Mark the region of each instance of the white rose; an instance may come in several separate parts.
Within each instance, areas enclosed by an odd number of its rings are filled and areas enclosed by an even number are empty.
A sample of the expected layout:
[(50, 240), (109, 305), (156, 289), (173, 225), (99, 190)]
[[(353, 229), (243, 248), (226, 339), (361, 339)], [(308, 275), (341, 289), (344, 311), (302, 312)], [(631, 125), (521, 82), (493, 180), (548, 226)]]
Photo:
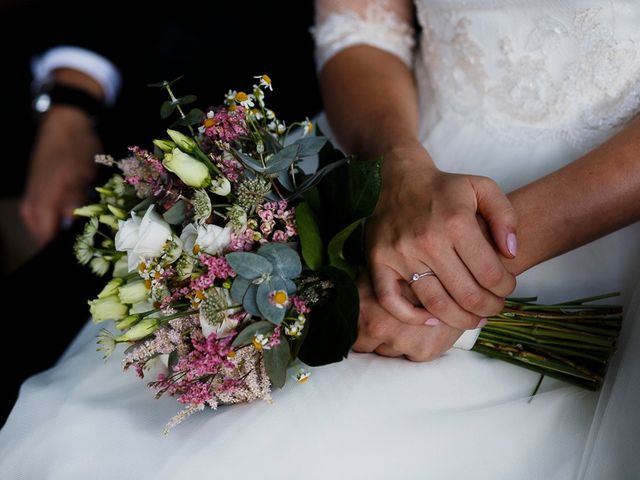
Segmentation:
[(226, 247), (230, 244), (232, 231), (230, 228), (217, 226), (212, 224), (206, 224), (198, 226), (197, 233), (196, 244), (200, 250), (212, 255), (220, 255)]
[(190, 254), (194, 253), (193, 251), (196, 241), (198, 234), (197, 227), (193, 224), (188, 224), (183, 230), (180, 236), (180, 240), (184, 251)]
[(132, 251), (142, 258), (154, 258), (160, 255), (165, 244), (172, 236), (172, 232), (168, 223), (162, 219), (160, 215), (154, 211), (154, 207), (152, 204), (148, 209), (141, 221), (139, 228), (139, 233), (138, 240)]

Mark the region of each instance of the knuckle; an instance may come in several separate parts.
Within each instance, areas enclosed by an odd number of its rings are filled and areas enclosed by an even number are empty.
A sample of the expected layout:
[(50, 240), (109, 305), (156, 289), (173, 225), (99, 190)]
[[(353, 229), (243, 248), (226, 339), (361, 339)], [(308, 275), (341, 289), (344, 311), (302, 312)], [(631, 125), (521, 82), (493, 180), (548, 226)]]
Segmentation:
[(468, 225), (467, 216), (462, 212), (457, 211), (451, 213), (446, 217), (444, 221), (446, 230), (451, 234), (457, 237), (462, 237), (465, 233)]
[(504, 279), (505, 275), (503, 270), (495, 265), (491, 265), (483, 269), (482, 276), (481, 275), (483, 287), (492, 288), (496, 288), (500, 286), (504, 283)]
[(423, 348), (418, 351), (405, 355), (407, 359), (413, 362), (426, 362), (431, 361), (435, 359), (439, 356), (438, 352), (432, 348)]
[(467, 311), (476, 313), (481, 311), (485, 308), (487, 303), (484, 295), (483, 295), (477, 290), (473, 290), (463, 293), (460, 300), (460, 305)]
[(389, 322), (385, 321), (385, 319), (379, 318), (375, 318), (366, 323), (366, 334), (371, 337), (378, 340), (384, 339), (388, 336), (389, 330)]

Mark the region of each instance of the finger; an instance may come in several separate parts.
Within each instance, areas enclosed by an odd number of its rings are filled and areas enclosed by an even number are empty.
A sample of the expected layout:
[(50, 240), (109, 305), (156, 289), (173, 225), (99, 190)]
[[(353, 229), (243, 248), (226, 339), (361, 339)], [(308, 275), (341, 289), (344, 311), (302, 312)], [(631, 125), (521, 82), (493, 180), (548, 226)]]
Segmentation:
[(432, 316), (422, 308), (413, 304), (406, 298), (402, 294), (402, 284), (406, 284), (406, 279), (393, 269), (383, 264), (377, 264), (371, 267), (371, 277), (374, 290), (378, 301), (383, 308), (397, 319), (407, 324), (420, 325), (424, 325)]
[(58, 218), (53, 210), (49, 208), (41, 208), (31, 200), (26, 199), (21, 207), (21, 215), (26, 227), (35, 243), (40, 247), (46, 245), (53, 237), (57, 228), (56, 223)]
[(496, 296), (503, 298), (512, 293), (516, 283), (515, 278), (505, 267), (491, 243), (484, 235), (476, 218), (468, 218), (460, 219), (456, 229), (456, 233), (453, 238), (455, 251), (478, 284)]
[(381, 345), (376, 351), (380, 350), (384, 350), (389, 353), (398, 352), (402, 352), (408, 360), (419, 362), (430, 361), (440, 356), (446, 351), (450, 349), (462, 333), (462, 331), (452, 328), (445, 324), (441, 324), (432, 328), (424, 326), (402, 325), (401, 330), (386, 343)]
[[(433, 259), (429, 265), (438, 277), (440, 284), (454, 301), (463, 309), (472, 314), (482, 317), (498, 314), (502, 309), (504, 302), (503, 298), (497, 296), (479, 284), (453, 248), (449, 247), (440, 251), (439, 255)], [(414, 291), (419, 292), (423, 286), (436, 284), (439, 282), (425, 281), (433, 279), (430, 277), (413, 283)], [(438, 311), (429, 304), (424, 304), (423, 298), (418, 295), (424, 307), (429, 309), (439, 317)], [(463, 325), (451, 325), (461, 329)], [(468, 328), (475, 328), (474, 325)]]
[(506, 196), (500, 189), (496, 183), (489, 179), (485, 178), (476, 178), (472, 183), (476, 191), (476, 197), (478, 201), (478, 205), (477, 210), (488, 223), (494, 240), (500, 251), (506, 258), (512, 258), (516, 256), (517, 252), (517, 215), (515, 210)]
[(460, 330), (464, 330), (476, 328), (486, 322), (483, 317), (473, 314), (466, 310), (453, 300), (438, 278), (434, 276), (429, 276), (413, 283), (411, 286), (422, 305), (438, 319), (449, 326)]
[(382, 356), (395, 358), (398, 357), (402, 357), (404, 354), (401, 352), (394, 349), (390, 347), (386, 344), (383, 344), (379, 346), (379, 347), (375, 349), (375, 353)]

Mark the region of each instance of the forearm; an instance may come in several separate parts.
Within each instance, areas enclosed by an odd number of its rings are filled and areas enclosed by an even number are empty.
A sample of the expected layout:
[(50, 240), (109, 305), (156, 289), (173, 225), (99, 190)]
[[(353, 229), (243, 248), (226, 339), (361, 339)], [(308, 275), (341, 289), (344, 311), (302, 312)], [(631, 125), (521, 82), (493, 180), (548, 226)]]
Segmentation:
[(507, 267), (513, 274), (519, 274), (540, 263), (598, 238), (640, 219), (640, 117), (623, 130), (601, 146), (563, 168), (515, 191), (508, 195), (517, 212), (519, 220), (518, 232), (519, 248), (516, 258), (503, 260)]
[(347, 152), (356, 154), (365, 159), (373, 158), (392, 150), (404, 148), (415, 148), (420, 146), (417, 138), (418, 118), (418, 107), (417, 94), (412, 73), (402, 61), (393, 55), (370, 46), (358, 45), (342, 51), (329, 60), (323, 68), (319, 76), (326, 113), (339, 142)]

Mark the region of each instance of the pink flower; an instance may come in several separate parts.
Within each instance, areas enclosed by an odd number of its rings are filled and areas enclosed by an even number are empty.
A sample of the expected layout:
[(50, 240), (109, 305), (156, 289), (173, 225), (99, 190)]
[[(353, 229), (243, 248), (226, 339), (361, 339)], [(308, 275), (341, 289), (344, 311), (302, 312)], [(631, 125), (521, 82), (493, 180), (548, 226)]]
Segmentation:
[(281, 230), (275, 230), (273, 233), (272, 240), (275, 242), (285, 242), (287, 239), (285, 232)]

